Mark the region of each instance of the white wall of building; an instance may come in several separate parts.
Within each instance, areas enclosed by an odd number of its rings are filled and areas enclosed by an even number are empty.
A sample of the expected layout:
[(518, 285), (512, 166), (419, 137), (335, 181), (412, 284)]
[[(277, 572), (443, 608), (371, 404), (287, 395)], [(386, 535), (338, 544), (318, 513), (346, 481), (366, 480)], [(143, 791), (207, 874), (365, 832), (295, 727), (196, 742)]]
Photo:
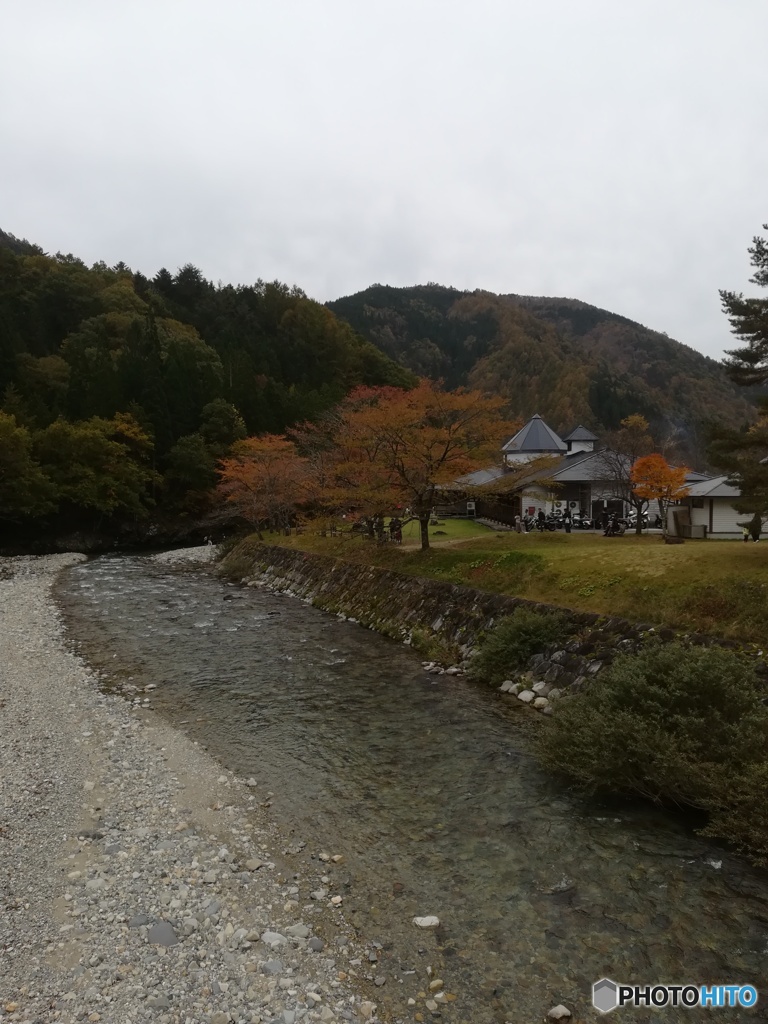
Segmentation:
[(741, 537), (742, 531), (737, 522), (747, 522), (751, 517), (747, 514), (738, 512), (730, 503), (728, 498), (703, 498), (703, 508), (690, 508), (691, 524), (705, 526), (708, 532), (708, 536), (725, 538), (730, 537)]
[(728, 534), (735, 536), (741, 536), (742, 528), (737, 525), (739, 521), (743, 522), (748, 521), (751, 517), (744, 513), (740, 513), (724, 498), (708, 499), (713, 503), (712, 514), (712, 532), (713, 536)]
[(523, 514), (528, 514), (531, 508), (533, 510), (532, 515), (537, 516), (539, 511), (542, 510), (547, 514), (553, 508), (548, 493), (542, 490), (533, 488), (522, 494), (521, 505)]
[(504, 455), (506, 465), (521, 465), (546, 457), (559, 455), (555, 452), (506, 452)]

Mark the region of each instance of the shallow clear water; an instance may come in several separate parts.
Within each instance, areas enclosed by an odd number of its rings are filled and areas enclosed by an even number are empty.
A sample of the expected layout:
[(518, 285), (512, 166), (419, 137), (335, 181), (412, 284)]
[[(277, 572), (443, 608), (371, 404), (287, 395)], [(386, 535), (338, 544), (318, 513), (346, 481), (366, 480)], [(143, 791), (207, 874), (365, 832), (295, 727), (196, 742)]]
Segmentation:
[[(143, 557), (103, 557), (67, 571), (58, 591), (66, 618), (86, 657), (132, 675), (139, 686), (154, 681), (153, 707), (205, 744), (227, 766), (274, 792), (273, 811), (283, 825), (314, 848), (345, 855), (344, 910), (363, 937), (386, 945), (377, 972), (391, 976), (376, 1000), (405, 1015), (405, 1000), (423, 986), (425, 963), (433, 965), (457, 1000), (439, 1009), (444, 1020), (475, 1023), (540, 1021), (555, 1002), (568, 1004), (577, 1019), (596, 1016), (590, 1006), (591, 983), (604, 975), (620, 982), (748, 982), (761, 987), (768, 962), (768, 876), (694, 836), (688, 820), (638, 806), (584, 804), (544, 776), (529, 754), (526, 721), (506, 697), (451, 677), (427, 675), (410, 649), (285, 597), (228, 585), (205, 574), (174, 572)], [(635, 1020), (692, 1021), (704, 1010), (632, 1011)], [(723, 1010), (724, 1020), (767, 1020), (765, 990), (756, 1011)], [(436, 934), (417, 931), (411, 917), (438, 914), (442, 925)], [(400, 966), (419, 970), (397, 983)]]

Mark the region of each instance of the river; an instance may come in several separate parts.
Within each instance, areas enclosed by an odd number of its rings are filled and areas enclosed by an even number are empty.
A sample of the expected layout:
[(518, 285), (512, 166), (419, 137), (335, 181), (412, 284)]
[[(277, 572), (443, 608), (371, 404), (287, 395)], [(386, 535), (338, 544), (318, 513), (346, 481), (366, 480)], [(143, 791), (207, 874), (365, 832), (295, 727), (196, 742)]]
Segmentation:
[[(344, 913), (366, 941), (382, 944), (375, 972), (388, 978), (377, 997), (393, 1016), (414, 1017), (405, 1000), (422, 984), (426, 962), (457, 999), (439, 1007), (444, 1020), (470, 1024), (532, 1024), (561, 1002), (579, 1019), (592, 1018), (591, 984), (605, 975), (621, 983), (748, 983), (762, 987), (768, 961), (768, 877), (716, 845), (696, 838), (688, 818), (638, 805), (586, 803), (543, 774), (529, 753), (531, 721), (512, 700), (456, 677), (429, 675), (411, 649), (287, 597), (225, 583), (206, 573), (175, 571), (144, 556), (108, 556), (74, 567), (62, 577), (57, 594), (68, 626), (86, 660), (140, 686), (156, 683), (151, 706), (202, 743), (226, 766), (274, 794), (272, 812), (286, 833), (307, 842), (306, 857), (322, 850), (343, 855)], [(631, 1012), (635, 1021), (703, 1020), (705, 1011), (671, 1009)], [(725, 1020), (768, 1020), (765, 989), (755, 1010), (722, 1010)], [(413, 916), (438, 915), (438, 932), (424, 933), (411, 924)]]

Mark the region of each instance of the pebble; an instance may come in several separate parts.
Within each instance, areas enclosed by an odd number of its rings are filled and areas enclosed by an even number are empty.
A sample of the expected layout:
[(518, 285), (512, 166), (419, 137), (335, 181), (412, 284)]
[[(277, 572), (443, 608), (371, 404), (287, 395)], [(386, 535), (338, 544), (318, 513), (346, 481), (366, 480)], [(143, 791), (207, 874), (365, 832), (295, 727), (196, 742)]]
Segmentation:
[[(292, 910), (290, 917), (275, 896), (276, 868), (271, 856), (287, 846), (276, 825), (252, 799), (256, 780), (240, 781), (183, 734), (150, 717), (143, 705), (100, 690), (98, 676), (69, 649), (50, 591), (59, 570), (86, 560), (84, 555), (71, 554), (0, 559), (0, 663), (2, 670), (0, 794), (0, 939), (3, 999), (0, 1012), (23, 1024), (51, 1021), (89, 1021), (93, 1024), (189, 1024), (333, 1024), (374, 1021), (377, 1008), (331, 958), (317, 956), (326, 945)], [(323, 896), (313, 906), (312, 925), (338, 922), (351, 934), (338, 906), (332, 916), (319, 877), (307, 875), (288, 896), (313, 889)], [(212, 559), (216, 548), (152, 556), (168, 565)], [(362, 958), (370, 947), (346, 938), (348, 956)], [(343, 853), (329, 859), (340, 864)]]
[(439, 926), (440, 922), (438, 916), (426, 916), (422, 917), (413, 917), (413, 924), (421, 928), (435, 928)]
[(148, 929), (147, 936), (147, 942), (161, 945), (167, 947), (177, 944), (179, 940), (171, 924), (162, 920)]
[(570, 1010), (562, 1004), (558, 1004), (558, 1005), (549, 1010), (547, 1016), (551, 1019), (556, 1020), (567, 1019), (571, 1017), (572, 1015)]

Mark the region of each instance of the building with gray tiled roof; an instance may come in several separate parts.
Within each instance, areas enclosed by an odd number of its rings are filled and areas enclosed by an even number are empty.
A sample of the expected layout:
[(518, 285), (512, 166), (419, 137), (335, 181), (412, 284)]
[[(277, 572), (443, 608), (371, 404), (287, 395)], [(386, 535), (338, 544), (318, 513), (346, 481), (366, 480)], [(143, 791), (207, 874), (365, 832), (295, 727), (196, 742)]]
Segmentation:
[(567, 445), (543, 420), (539, 414), (535, 414), (502, 448), (505, 462), (510, 465), (549, 455), (557, 455), (565, 453), (568, 449)]
[(598, 437), (582, 425), (579, 425), (569, 434), (563, 439), (566, 444), (569, 453), (573, 453), (581, 451), (593, 451), (595, 443), (598, 441)]
[[(580, 424), (562, 439), (537, 413), (501, 448), (502, 464), (468, 474), (455, 482), (459, 488), (482, 488), (486, 494), (470, 500), (472, 507), (493, 507), (493, 511), (480, 513), (505, 522), (513, 522), (516, 514), (546, 512), (581, 512), (598, 522), (607, 514), (625, 515), (628, 507), (617, 484), (616, 465), (624, 457), (600, 444), (598, 436)], [(707, 535), (734, 536), (738, 534), (737, 520), (744, 519), (731, 505), (740, 492), (721, 477), (712, 479), (705, 474), (690, 472), (687, 477), (691, 495), (680, 503), (690, 509), (690, 526), (705, 527)], [(520, 479), (520, 470), (530, 461), (530, 473)], [(460, 498), (455, 505), (460, 510), (467, 502)]]
[(691, 474), (686, 478), (689, 483), (689, 495), (680, 503), (689, 509), (691, 527), (705, 527), (707, 536), (724, 537), (733, 537), (741, 535), (741, 528), (739, 524), (750, 520), (752, 515), (737, 512), (733, 504), (740, 496), (740, 489), (727, 482), (728, 478), (724, 476), (702, 479), (702, 474)]

